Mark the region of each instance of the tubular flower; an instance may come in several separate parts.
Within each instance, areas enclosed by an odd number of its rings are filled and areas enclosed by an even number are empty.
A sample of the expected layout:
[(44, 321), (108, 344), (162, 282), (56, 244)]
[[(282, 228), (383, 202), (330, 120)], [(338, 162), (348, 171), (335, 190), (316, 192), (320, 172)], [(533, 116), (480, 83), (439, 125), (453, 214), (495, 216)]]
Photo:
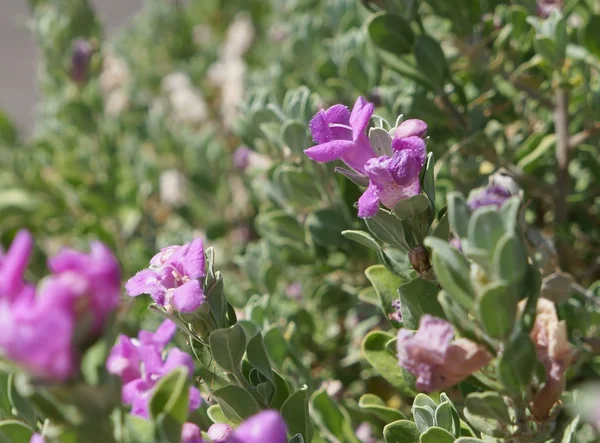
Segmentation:
[(174, 310), (186, 313), (192, 312), (199, 308), (205, 301), (205, 297), (200, 279), (205, 276), (205, 260), (202, 239), (196, 239), (182, 246), (175, 245), (164, 248), (150, 260), (150, 267), (139, 272), (126, 283), (126, 289), (129, 296), (137, 296), (145, 293), (150, 295), (156, 303), (170, 311)]
[[(153, 334), (149, 331), (141, 331), (137, 340), (121, 335), (107, 358), (106, 367), (109, 373), (119, 376), (123, 382), (122, 395), (122, 402), (133, 407), (130, 413), (147, 419), (149, 416), (148, 403), (154, 387), (159, 380), (177, 367), (185, 367), (188, 371), (188, 377), (192, 377), (194, 367), (192, 357), (177, 348), (171, 348), (165, 355), (164, 348), (176, 331), (176, 326), (169, 320), (165, 320)], [(201, 403), (200, 391), (194, 387), (190, 387), (189, 396), (189, 407), (190, 411), (197, 409)]]
[(453, 386), (484, 366), (493, 358), (484, 348), (469, 340), (462, 338), (454, 340), (454, 333), (451, 325), (444, 320), (428, 315), (423, 315), (420, 320), (419, 329), (415, 332), (403, 329), (398, 332), (397, 347), (400, 365), (416, 377), (416, 388), (424, 392), (433, 392)]
[(533, 401), (532, 410), (535, 417), (540, 420), (547, 418), (554, 404), (559, 400), (565, 385), (565, 374), (571, 362), (573, 351), (571, 346), (567, 339), (566, 322), (558, 320), (554, 303), (544, 298), (539, 298), (537, 306), (537, 313), (535, 323), (531, 333), (532, 340), (536, 346), (538, 359), (542, 362), (546, 370), (546, 382)]
[(320, 162), (329, 162), (339, 159), (361, 174), (366, 175), (365, 166), (366, 162), (375, 156), (367, 136), (365, 132), (374, 110), (374, 104), (366, 102), (363, 97), (359, 97), (350, 113), (344, 105), (335, 105), (325, 110), (321, 110), (314, 116), (309, 125), (313, 138), (317, 145), (304, 151), (310, 159)]

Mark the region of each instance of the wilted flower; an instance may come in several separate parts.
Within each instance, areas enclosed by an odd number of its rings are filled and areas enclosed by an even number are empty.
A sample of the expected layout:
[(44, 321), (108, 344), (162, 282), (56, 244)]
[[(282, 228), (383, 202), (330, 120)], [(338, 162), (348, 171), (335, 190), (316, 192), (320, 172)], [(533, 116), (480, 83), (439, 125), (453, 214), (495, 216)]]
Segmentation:
[(78, 39), (74, 41), (73, 46), (71, 60), (71, 78), (78, 84), (82, 84), (87, 81), (90, 60), (93, 53), (93, 49), (89, 42), (83, 39)]
[(329, 162), (339, 159), (361, 174), (366, 175), (365, 165), (367, 161), (375, 156), (365, 131), (368, 125), (374, 110), (373, 104), (367, 102), (363, 97), (359, 97), (356, 101), (351, 114), (344, 105), (335, 105), (326, 110), (319, 111), (312, 119), (310, 123), (310, 128), (314, 141), (319, 144), (304, 151), (310, 159), (320, 162)]
[(117, 261), (109, 250), (102, 243), (93, 243), (89, 255), (73, 250), (65, 250), (49, 260), (49, 266), (53, 273), (42, 281), (38, 288), (25, 282), (23, 275), (34, 244), (30, 232), (20, 230), (6, 254), (0, 253), (0, 347), (5, 357), (22, 366), (36, 377), (44, 379), (66, 380), (77, 372), (77, 345), (89, 343), (100, 331), (107, 317), (117, 306), (120, 293), (120, 273)]
[(487, 206), (493, 206), (499, 209), (511, 195), (509, 191), (503, 187), (496, 185), (491, 185), (479, 191), (474, 196), (470, 196), (467, 203), (471, 211), (474, 211), (479, 208)]
[(233, 431), (233, 429), (228, 425), (224, 423), (215, 423), (210, 426), (207, 432), (208, 436), (212, 439), (213, 443), (227, 443), (229, 438)]
[[(118, 341), (112, 349), (106, 361), (106, 368), (109, 373), (119, 376), (123, 382), (122, 395), (123, 403), (132, 406), (132, 414), (145, 418), (149, 417), (148, 403), (154, 387), (159, 380), (177, 367), (185, 367), (188, 371), (188, 376), (192, 378), (194, 365), (192, 357), (177, 348), (172, 348), (164, 355), (164, 348), (176, 331), (176, 326), (169, 320), (165, 320), (154, 333), (142, 330), (139, 334), (137, 340), (123, 335), (119, 336)], [(190, 386), (189, 397), (189, 408), (191, 412), (200, 406), (201, 400), (199, 389)]]
[(423, 315), (420, 320), (419, 328), (415, 333), (406, 329), (401, 329), (398, 334), (397, 347), (400, 365), (416, 377), (416, 388), (424, 392), (433, 392), (453, 386), (484, 366), (493, 358), (484, 348), (469, 340), (462, 338), (454, 341), (454, 334), (452, 325), (444, 320), (428, 315)]
[(195, 311), (204, 302), (205, 298), (200, 279), (205, 276), (205, 260), (202, 239), (196, 239), (191, 242), (182, 246), (175, 245), (164, 248), (150, 260), (150, 267), (139, 272), (126, 283), (127, 294), (134, 297), (143, 294), (149, 294), (155, 302), (170, 311), (174, 310), (186, 313)]
[(546, 370), (546, 382), (534, 399), (532, 405), (532, 412), (537, 419), (542, 420), (547, 417), (555, 403), (559, 400), (565, 384), (565, 374), (571, 362), (573, 350), (567, 338), (566, 322), (558, 320), (554, 303), (541, 297), (537, 304), (537, 313), (535, 323), (531, 332), (531, 337), (536, 347), (538, 359), (542, 362)]
[(279, 412), (272, 410), (265, 410), (249, 418), (245, 421), (235, 430), (227, 442), (228, 443), (287, 443), (287, 432), (285, 423)]
[(203, 438), (202, 440), (200, 428), (196, 424), (192, 423), (184, 423), (182, 428), (181, 443), (203, 443)]

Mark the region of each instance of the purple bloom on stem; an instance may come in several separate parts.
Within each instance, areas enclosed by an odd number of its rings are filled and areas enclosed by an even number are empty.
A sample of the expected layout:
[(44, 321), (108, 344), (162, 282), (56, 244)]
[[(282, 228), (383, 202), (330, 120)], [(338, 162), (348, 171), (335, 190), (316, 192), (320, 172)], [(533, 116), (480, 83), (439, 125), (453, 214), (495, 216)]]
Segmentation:
[(509, 191), (505, 188), (497, 185), (491, 185), (479, 191), (475, 196), (469, 198), (467, 203), (471, 211), (474, 211), (479, 208), (487, 206), (495, 206), (498, 210), (511, 195)]
[(285, 423), (279, 412), (272, 410), (265, 410), (249, 418), (240, 425), (233, 433), (227, 442), (228, 443), (287, 443), (287, 432)]
[(33, 248), (33, 239), (32, 234), (25, 230), (21, 230), (16, 234), (10, 247), (6, 253), (0, 250), (0, 297), (6, 297), (11, 299), (17, 296), (20, 291), (25, 287), (24, 274), (26, 268)]
[(374, 110), (374, 105), (368, 102), (362, 97), (358, 97), (351, 114), (344, 105), (335, 105), (326, 110), (319, 111), (310, 122), (310, 128), (313, 138), (317, 145), (304, 151), (310, 159), (320, 162), (329, 162), (339, 159), (359, 173), (365, 174), (364, 166), (367, 161), (375, 156), (367, 136), (365, 132)]
[(233, 164), (236, 169), (243, 171), (249, 166), (250, 162), (250, 158), (251, 150), (246, 146), (239, 146), (233, 154)]
[(76, 83), (80, 84), (84, 83), (87, 79), (90, 60), (93, 53), (93, 49), (89, 42), (83, 39), (78, 39), (74, 41), (71, 60), (72, 68), (71, 77)]
[(196, 424), (192, 423), (184, 423), (182, 428), (181, 443), (203, 443), (203, 440), (201, 436), (200, 428)]
[(409, 137), (415, 136), (423, 139), (426, 135), (428, 127), (424, 121), (417, 119), (409, 119), (400, 124), (396, 129), (394, 136), (395, 139), (403, 139)]
[(212, 439), (213, 443), (227, 443), (230, 435), (232, 434), (233, 430), (230, 426), (224, 423), (215, 423), (210, 426), (207, 432), (208, 436)]
[(461, 338), (453, 342), (454, 334), (451, 324), (441, 319), (428, 315), (422, 315), (418, 331), (414, 332), (402, 328), (398, 334), (397, 345), (399, 364), (416, 377), (416, 388), (424, 392), (433, 392), (453, 386), (484, 366), (491, 360), (491, 356), (484, 348), (469, 340)]
[(99, 242), (93, 242), (90, 246), (90, 253), (86, 254), (72, 249), (65, 249), (49, 260), (48, 265), (54, 274), (42, 287), (40, 298), (48, 297), (56, 300), (60, 300), (73, 311), (74, 316), (80, 316), (82, 305), (86, 307), (85, 312), (92, 315), (92, 332), (96, 333), (100, 330), (106, 319), (115, 309), (119, 303), (121, 292), (121, 274), (118, 262), (110, 250), (103, 244)]
[(385, 206), (391, 209), (401, 200), (415, 195), (420, 192), (419, 173), (426, 159), (425, 141), (416, 136), (411, 136), (403, 139), (393, 139), (392, 146), (394, 153), (392, 157), (382, 156), (370, 160), (365, 164), (365, 169), (370, 181), (369, 186), (358, 201), (359, 217), (364, 218), (373, 216), (378, 212), (380, 202)]
[(195, 311), (205, 301), (205, 297), (200, 280), (205, 276), (205, 260), (202, 239), (196, 239), (191, 242), (182, 246), (171, 246), (163, 249), (153, 257), (150, 263), (150, 268), (140, 271), (126, 283), (126, 289), (129, 296), (136, 296), (146, 293), (150, 295), (156, 303), (170, 310), (174, 310), (186, 313)]
[(35, 433), (36, 434), (33, 434), (29, 442), (30, 443), (45, 443), (45, 439), (39, 434)]
[[(123, 382), (122, 399), (124, 403), (132, 406), (132, 414), (145, 418), (149, 418), (148, 402), (152, 394), (153, 388), (160, 379), (176, 368), (181, 367), (187, 368), (189, 378), (193, 375), (194, 366), (192, 357), (177, 348), (171, 348), (167, 354), (163, 357), (165, 345), (172, 339), (177, 327), (169, 320), (165, 320), (157, 329), (155, 333), (148, 331), (140, 331), (137, 340), (121, 335), (107, 358), (106, 367), (109, 373), (119, 376)], [(197, 409), (201, 403), (200, 391), (194, 387), (190, 387), (189, 396), (189, 407), (190, 411)]]

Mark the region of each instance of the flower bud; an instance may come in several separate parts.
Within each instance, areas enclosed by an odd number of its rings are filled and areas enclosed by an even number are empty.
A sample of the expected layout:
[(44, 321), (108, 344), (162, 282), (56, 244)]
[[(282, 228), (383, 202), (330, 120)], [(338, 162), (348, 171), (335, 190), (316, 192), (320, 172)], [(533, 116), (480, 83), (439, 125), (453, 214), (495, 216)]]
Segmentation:
[(215, 423), (209, 427), (207, 434), (212, 439), (213, 443), (227, 443), (229, 437), (233, 431), (231, 427), (224, 423)]
[(71, 77), (76, 84), (81, 85), (87, 82), (90, 60), (93, 53), (93, 49), (89, 42), (83, 39), (76, 39), (73, 45), (71, 60)]
[(203, 443), (203, 440), (201, 436), (200, 428), (196, 424), (192, 423), (184, 423), (182, 428), (181, 443)]
[(419, 245), (409, 251), (408, 256), (410, 262), (412, 267), (420, 274), (424, 274), (430, 270), (431, 266), (429, 256), (429, 254), (425, 246)]
[(409, 137), (414, 136), (421, 138), (425, 138), (427, 133), (428, 126), (424, 121), (417, 119), (408, 119), (399, 125), (396, 129), (394, 138), (401, 139)]

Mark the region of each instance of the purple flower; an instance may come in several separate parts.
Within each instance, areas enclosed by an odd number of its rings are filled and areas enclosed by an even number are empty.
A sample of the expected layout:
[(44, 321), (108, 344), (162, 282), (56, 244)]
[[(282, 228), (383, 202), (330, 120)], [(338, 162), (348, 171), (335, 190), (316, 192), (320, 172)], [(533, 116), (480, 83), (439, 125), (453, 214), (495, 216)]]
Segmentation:
[[(122, 395), (122, 402), (132, 406), (132, 415), (136, 415), (146, 419), (149, 417), (148, 404), (154, 387), (159, 380), (177, 367), (186, 367), (190, 378), (192, 377), (194, 368), (192, 357), (177, 348), (171, 348), (165, 356), (164, 349), (176, 331), (176, 326), (169, 320), (164, 320), (155, 333), (148, 331), (140, 331), (137, 340), (121, 335), (107, 358), (106, 366), (109, 373), (119, 376), (123, 382)], [(191, 412), (200, 406), (201, 400), (199, 389), (190, 386), (189, 397), (189, 408)]]
[(224, 423), (215, 423), (209, 427), (207, 434), (212, 439), (213, 443), (227, 443), (228, 439), (233, 431), (231, 427)]
[(182, 428), (181, 443), (203, 443), (203, 440), (201, 436), (200, 428), (196, 424), (192, 423), (185, 423)]
[(371, 159), (365, 164), (365, 170), (370, 180), (370, 184), (358, 201), (358, 215), (362, 218), (372, 217), (378, 212), (380, 202), (385, 206), (391, 209), (401, 200), (420, 193), (419, 172), (426, 161), (426, 152), (424, 140), (417, 136), (412, 136), (401, 139), (395, 138), (392, 143), (393, 157), (383, 156)]
[(344, 105), (335, 105), (326, 110), (319, 111), (310, 122), (310, 128), (313, 138), (317, 145), (304, 151), (310, 159), (320, 162), (329, 162), (339, 159), (361, 174), (365, 174), (364, 167), (367, 161), (375, 156), (365, 131), (368, 125), (374, 110), (374, 105), (368, 102), (362, 97), (358, 97), (351, 114)]
[(415, 136), (421, 138), (425, 138), (428, 128), (427, 124), (423, 121), (418, 119), (409, 119), (400, 124), (396, 129), (394, 136), (395, 139), (403, 139), (409, 137)]
[(24, 368), (35, 377), (48, 380), (66, 380), (77, 372), (78, 344), (86, 344), (99, 333), (107, 316), (114, 310), (119, 300), (120, 288), (120, 274), (118, 264), (108, 249), (100, 243), (92, 244), (90, 255), (68, 250), (49, 260), (53, 273), (42, 281), (38, 288), (25, 282), (23, 276), (33, 244), (32, 236), (25, 230), (17, 234), (7, 254), (0, 254), (0, 347), (3, 355)]
[(191, 242), (182, 246), (174, 245), (163, 249), (153, 257), (150, 263), (150, 267), (139, 272), (126, 283), (126, 289), (129, 296), (137, 296), (145, 293), (151, 295), (155, 302), (170, 311), (174, 310), (186, 313), (193, 312), (203, 304), (205, 297), (200, 279), (205, 276), (205, 260), (202, 239), (196, 239)]
[(90, 60), (93, 53), (93, 49), (89, 42), (83, 39), (76, 39), (73, 45), (71, 60), (71, 78), (78, 84), (83, 84), (87, 79)]
[(509, 191), (505, 188), (497, 185), (490, 185), (469, 198), (467, 203), (471, 211), (474, 211), (479, 208), (487, 206), (493, 206), (499, 209), (511, 195)]
[(390, 314), (389, 313), (389, 318), (394, 321), (398, 322), (402, 322), (401, 301), (398, 299), (392, 301), (391, 306), (396, 311)]
[(228, 443), (287, 443), (287, 432), (285, 423), (279, 412), (272, 410), (265, 410), (249, 418), (240, 425), (233, 433), (227, 442)]
[(33, 434), (29, 442), (30, 443), (45, 443), (45, 440), (40, 434), (36, 433), (34, 434)]
[(428, 315), (422, 315), (418, 331), (414, 332), (402, 328), (398, 334), (397, 345), (399, 364), (416, 377), (416, 388), (424, 392), (432, 392), (450, 387), (464, 379), (472, 373), (480, 369), (488, 363), (492, 357), (484, 348), (469, 340), (463, 338), (453, 341), (454, 333), (451, 324), (441, 319)]
[(356, 436), (360, 441), (362, 443), (376, 443), (376, 439), (372, 436), (372, 432), (371, 425), (367, 422), (362, 422), (356, 430)]
[(233, 164), (236, 169), (243, 171), (248, 167), (250, 163), (250, 159), (251, 151), (247, 146), (241, 146), (237, 148), (233, 155)]
[(92, 318), (92, 333), (98, 333), (107, 318), (119, 304), (121, 292), (121, 274), (118, 262), (110, 250), (103, 244), (99, 242), (93, 242), (90, 247), (90, 253), (86, 254), (72, 249), (65, 249), (49, 260), (48, 265), (54, 274), (45, 282), (41, 285), (40, 294), (41, 299), (50, 298), (57, 302), (62, 302), (66, 309), (70, 309), (76, 317), (81, 316), (82, 311), (89, 314)]

